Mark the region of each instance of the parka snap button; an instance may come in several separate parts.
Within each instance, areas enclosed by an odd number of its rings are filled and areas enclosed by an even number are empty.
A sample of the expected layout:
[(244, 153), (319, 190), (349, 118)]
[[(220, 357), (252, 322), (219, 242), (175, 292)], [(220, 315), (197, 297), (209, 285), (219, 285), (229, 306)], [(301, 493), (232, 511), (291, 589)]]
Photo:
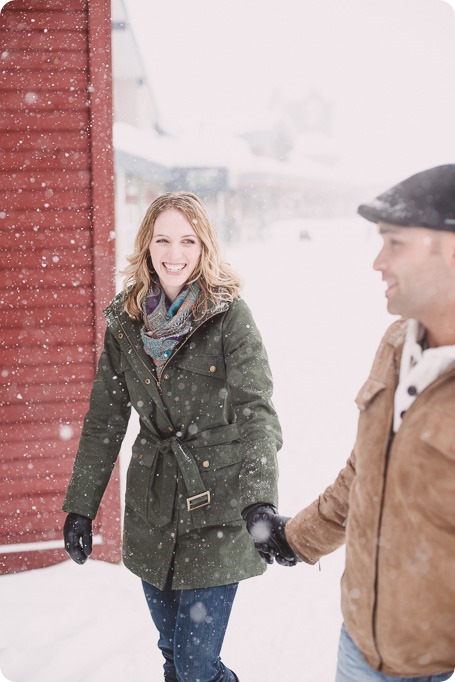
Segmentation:
[(124, 335), (122, 334), (124, 333), (119, 333), (118, 336), (119, 339), (122, 339)]
[(150, 384), (151, 382), (150, 378), (147, 378), (143, 381), (145, 381), (145, 384)]
[(163, 378), (166, 379), (170, 378), (169, 377), (168, 373), (167, 375), (166, 373)]
[(210, 365), (210, 372), (214, 373), (215, 371), (216, 373), (216, 366), (212, 365), (211, 367)]
[(203, 467), (206, 468), (208, 468), (210, 464), (208, 460), (205, 460), (203, 463)]

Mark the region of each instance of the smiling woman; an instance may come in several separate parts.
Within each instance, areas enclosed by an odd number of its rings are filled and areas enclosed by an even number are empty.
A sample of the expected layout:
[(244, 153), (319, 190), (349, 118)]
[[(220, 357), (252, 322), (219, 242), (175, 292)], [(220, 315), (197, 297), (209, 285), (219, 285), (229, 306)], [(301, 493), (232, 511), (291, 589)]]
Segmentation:
[(159, 279), (163, 289), (169, 300), (173, 302), (183, 286), (192, 276), (198, 264), (202, 250), (200, 241), (191, 224), (179, 210), (170, 208), (159, 215), (155, 222), (152, 240), (149, 249), (153, 267)]
[(126, 487), (123, 556), (125, 565), (141, 579), (151, 615), (160, 634), (159, 647), (164, 655), (165, 680), (213, 680), (233, 682), (239, 678), (220, 661), (220, 651), (239, 581), (263, 573), (267, 563), (288, 561), (288, 557), (265, 552), (251, 539), (243, 518), (258, 506), (263, 516), (276, 516), (277, 490), (277, 452), (281, 445), (281, 429), (271, 400), (272, 381), (266, 353), (250, 311), (239, 295), (239, 278), (221, 258), (217, 235), (198, 196), (184, 192), (163, 194), (151, 204), (138, 231), (133, 255), (129, 259), (124, 290), (105, 311), (108, 327), (75, 465), (65, 501), (65, 547), (76, 563), (84, 563), (92, 551), (91, 527), (127, 428), (132, 405), (140, 415), (140, 431), (133, 446)]

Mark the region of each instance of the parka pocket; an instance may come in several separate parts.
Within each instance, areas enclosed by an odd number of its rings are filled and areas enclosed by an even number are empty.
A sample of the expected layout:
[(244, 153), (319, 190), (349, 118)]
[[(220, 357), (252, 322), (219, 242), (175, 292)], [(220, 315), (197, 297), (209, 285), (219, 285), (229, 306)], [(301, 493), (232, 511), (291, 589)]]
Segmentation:
[(199, 471), (206, 490), (210, 492), (210, 504), (194, 511), (190, 512), (186, 509), (181, 511), (187, 518), (188, 526), (195, 529), (242, 520), (240, 505), (240, 475), (242, 464), (242, 457), (240, 441), (227, 444), (217, 445), (201, 448), (192, 447), (191, 452), (198, 466)]
[(226, 375), (224, 360), (222, 356), (214, 355), (190, 355), (188, 356), (183, 356), (178, 360), (177, 365), (178, 368), (190, 372), (204, 376), (219, 379), (225, 379)]
[(125, 500), (126, 505), (130, 507), (143, 517), (147, 519), (150, 501), (150, 493), (157, 464), (157, 453), (151, 448), (150, 444), (142, 445), (137, 440), (132, 449), (132, 456), (127, 473)]

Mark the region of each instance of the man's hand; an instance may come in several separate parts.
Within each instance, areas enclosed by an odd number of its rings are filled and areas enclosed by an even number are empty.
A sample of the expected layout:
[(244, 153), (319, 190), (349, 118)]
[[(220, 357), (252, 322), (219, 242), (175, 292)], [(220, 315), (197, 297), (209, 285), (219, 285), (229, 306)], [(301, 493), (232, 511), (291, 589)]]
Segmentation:
[(274, 558), (278, 564), (285, 566), (295, 566), (299, 560), (290, 547), (286, 539), (284, 531), (284, 526), (290, 517), (280, 516), (276, 508), (268, 504), (257, 503), (249, 506), (243, 510), (242, 515), (246, 523), (248, 531), (252, 537), (256, 548), (260, 555), (268, 563), (272, 565)]
[(81, 564), (85, 563), (92, 551), (92, 520), (85, 516), (74, 513), (69, 513), (66, 518), (63, 531), (64, 535), (65, 548), (69, 555), (76, 563)]

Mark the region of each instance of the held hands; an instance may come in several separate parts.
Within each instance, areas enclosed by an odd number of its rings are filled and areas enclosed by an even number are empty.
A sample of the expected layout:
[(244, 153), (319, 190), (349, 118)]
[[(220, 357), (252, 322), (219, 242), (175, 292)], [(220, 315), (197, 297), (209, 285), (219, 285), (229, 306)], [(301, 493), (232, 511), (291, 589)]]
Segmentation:
[(92, 551), (92, 519), (75, 513), (69, 513), (66, 518), (63, 531), (64, 537), (65, 548), (69, 555), (77, 564), (84, 564)]
[(272, 565), (274, 558), (278, 564), (285, 566), (295, 566), (299, 560), (288, 544), (285, 536), (284, 527), (289, 518), (279, 515), (276, 508), (268, 504), (257, 503), (247, 507), (242, 511), (242, 516), (246, 523), (247, 529), (253, 539), (256, 548), (260, 555), (268, 563)]

